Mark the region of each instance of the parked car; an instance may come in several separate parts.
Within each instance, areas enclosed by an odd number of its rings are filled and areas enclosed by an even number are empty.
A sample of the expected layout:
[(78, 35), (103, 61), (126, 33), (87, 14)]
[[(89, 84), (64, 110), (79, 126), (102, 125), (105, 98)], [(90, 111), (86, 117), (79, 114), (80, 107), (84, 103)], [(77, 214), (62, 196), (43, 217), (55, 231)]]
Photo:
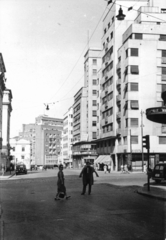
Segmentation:
[(27, 172), (26, 165), (24, 164), (19, 164), (21, 165), (17, 165), (16, 168), (16, 175), (20, 173), (27, 174)]
[(166, 163), (160, 163), (156, 164), (152, 172), (152, 179), (155, 180), (156, 183), (160, 183), (162, 180), (166, 180)]

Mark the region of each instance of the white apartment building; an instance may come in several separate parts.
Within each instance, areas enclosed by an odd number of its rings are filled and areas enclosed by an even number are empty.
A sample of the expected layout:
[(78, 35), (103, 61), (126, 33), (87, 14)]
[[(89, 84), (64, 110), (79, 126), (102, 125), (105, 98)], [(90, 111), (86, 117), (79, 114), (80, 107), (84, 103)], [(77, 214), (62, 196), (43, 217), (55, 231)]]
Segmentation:
[(100, 85), (97, 76), (97, 74), (101, 66), (101, 50), (89, 48), (84, 56), (84, 87), (79, 90), (74, 96), (73, 115), (73, 161), (74, 167), (78, 167), (84, 165), (88, 158), (93, 163), (97, 156), (96, 149), (96, 143), (94, 142), (97, 138), (97, 97), (99, 94), (99, 89)]
[[(119, 162), (121, 158), (125, 162), (130, 162), (131, 156), (132, 153), (132, 162), (133, 168), (137, 161), (140, 167), (142, 163), (142, 147), (141, 122), (143, 119), (143, 135), (150, 135), (150, 162), (152, 169), (157, 161), (164, 161), (166, 158), (166, 128), (164, 125), (155, 123), (148, 120), (145, 115), (141, 118), (141, 110), (145, 113), (147, 108), (154, 107), (158, 107), (163, 105), (163, 101), (161, 98), (161, 93), (166, 90), (166, 1), (154, 1), (152, 6), (141, 7), (134, 22), (127, 28), (122, 37), (122, 44), (118, 51), (118, 56), (117, 73), (118, 71), (117, 86), (118, 91), (117, 100), (117, 104), (118, 108), (117, 115), (118, 129), (117, 127), (118, 139), (117, 149)], [(147, 161), (146, 150), (144, 155), (145, 161)]]
[(71, 167), (72, 165), (72, 152), (71, 147), (72, 147), (73, 129), (73, 107), (70, 107), (66, 113), (64, 114), (63, 125), (62, 143), (62, 151), (63, 163), (67, 166)]
[(18, 140), (14, 138), (10, 140), (11, 148), (12, 146), (11, 153), (12, 157), (13, 155), (13, 159), (12, 161), (15, 166), (19, 163), (23, 163), (25, 164), (27, 169), (30, 169), (31, 164), (30, 157), (31, 150), (30, 145), (30, 141), (24, 139), (20, 139)]
[[(101, 70), (102, 74), (101, 81), (102, 88), (101, 93), (101, 108), (100, 135), (97, 141), (97, 153), (100, 155), (106, 155), (110, 157), (112, 166), (112, 170), (119, 171), (121, 165), (127, 164), (134, 169), (136, 165), (141, 164), (142, 157), (141, 140), (141, 110), (145, 112), (146, 108), (155, 105), (161, 105), (161, 89), (165, 87), (161, 85), (161, 71), (163, 71), (161, 61), (161, 54), (166, 54), (162, 51), (165, 47), (165, 41), (159, 41), (159, 37), (163, 39), (165, 30), (165, 1), (148, 1), (144, 0), (136, 1), (128, 1), (120, 0), (109, 4), (109, 10), (103, 21), (103, 32), (102, 43), (103, 47), (102, 56), (102, 65)], [(144, 115), (143, 119), (144, 125), (144, 133), (153, 135), (154, 125), (147, 120)], [(125, 15), (125, 20), (119, 21), (116, 16), (119, 14), (120, 5)], [(139, 57), (131, 56), (131, 51), (133, 52), (139, 52)], [(123, 110), (129, 107), (138, 108), (125, 111)], [(136, 83), (141, 82), (137, 90), (128, 90), (131, 89), (137, 89)], [(127, 81), (125, 77), (128, 69)], [(157, 144), (157, 140), (152, 144), (153, 145)], [(140, 39), (142, 35), (144, 39)], [(128, 56), (126, 60), (126, 53)], [(159, 84), (157, 86), (157, 80)], [(149, 85), (149, 91), (147, 87)], [(137, 127), (135, 128), (136, 123)]]

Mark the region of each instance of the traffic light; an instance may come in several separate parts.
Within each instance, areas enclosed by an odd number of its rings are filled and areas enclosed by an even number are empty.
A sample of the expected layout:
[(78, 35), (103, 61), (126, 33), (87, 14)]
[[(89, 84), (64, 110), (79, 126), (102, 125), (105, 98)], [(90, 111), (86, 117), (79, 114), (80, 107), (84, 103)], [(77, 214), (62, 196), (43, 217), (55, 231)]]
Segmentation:
[(147, 136), (143, 136), (142, 139), (142, 143), (144, 148), (149, 149), (150, 149), (150, 146), (149, 135), (145, 135)]

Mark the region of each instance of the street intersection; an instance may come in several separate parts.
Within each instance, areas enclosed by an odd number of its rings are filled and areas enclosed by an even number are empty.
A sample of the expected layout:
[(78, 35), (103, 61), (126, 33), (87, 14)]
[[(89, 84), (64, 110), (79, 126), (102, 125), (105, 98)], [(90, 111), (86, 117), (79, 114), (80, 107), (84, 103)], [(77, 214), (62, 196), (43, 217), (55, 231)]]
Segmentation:
[(82, 187), (82, 181), (78, 176), (81, 171), (75, 170), (64, 170), (66, 186), (68, 194), (71, 195), (71, 199), (66, 201), (55, 201), (54, 199), (56, 192), (56, 182), (57, 170), (49, 170), (45, 171), (30, 172), (26, 175), (22, 175), (14, 176), (5, 180), (1, 181), (0, 185), (1, 201), (1, 240), (10, 240), (53, 239), (64, 240), (62, 239), (81, 240), (105, 240), (109, 239), (118, 240), (128, 239), (165, 240), (165, 202), (154, 199), (148, 198), (138, 194), (137, 190), (141, 188), (146, 181), (147, 176), (143, 173), (122, 174), (118, 173), (105, 174), (99, 171), (99, 178), (95, 178), (95, 182), (92, 188), (92, 195), (81, 195)]

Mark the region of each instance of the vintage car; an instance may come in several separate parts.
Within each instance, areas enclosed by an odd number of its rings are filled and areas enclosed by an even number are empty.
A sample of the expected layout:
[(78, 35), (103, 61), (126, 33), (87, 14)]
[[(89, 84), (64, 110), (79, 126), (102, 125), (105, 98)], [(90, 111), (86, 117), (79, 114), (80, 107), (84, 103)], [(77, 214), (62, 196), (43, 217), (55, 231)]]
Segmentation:
[(18, 173), (27, 174), (26, 164), (25, 166), (25, 164), (18, 164), (16, 167), (16, 175), (20, 174)]
[(152, 172), (152, 179), (155, 180), (156, 183), (160, 183), (162, 180), (166, 180), (166, 163), (160, 163), (156, 164)]

